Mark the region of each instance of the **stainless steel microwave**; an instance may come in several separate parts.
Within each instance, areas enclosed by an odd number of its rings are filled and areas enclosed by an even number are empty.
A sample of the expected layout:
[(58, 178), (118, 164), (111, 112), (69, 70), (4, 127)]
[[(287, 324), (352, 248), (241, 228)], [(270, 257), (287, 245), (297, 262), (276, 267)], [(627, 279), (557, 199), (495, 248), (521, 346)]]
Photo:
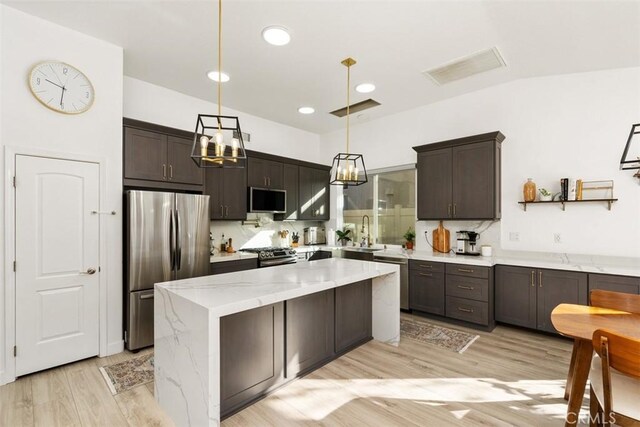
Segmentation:
[(248, 200), (249, 212), (256, 213), (286, 213), (286, 190), (278, 190), (250, 187), (248, 191)]

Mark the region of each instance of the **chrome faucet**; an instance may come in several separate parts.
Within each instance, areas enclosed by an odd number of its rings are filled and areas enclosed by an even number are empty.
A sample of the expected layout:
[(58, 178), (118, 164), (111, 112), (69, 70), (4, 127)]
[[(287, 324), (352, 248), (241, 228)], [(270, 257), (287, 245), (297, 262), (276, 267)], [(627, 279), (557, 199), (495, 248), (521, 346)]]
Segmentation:
[(366, 218), (367, 221), (367, 234), (366, 239), (367, 243), (367, 247), (371, 247), (372, 246), (370, 232), (370, 220), (369, 216), (365, 214), (364, 216), (363, 214), (362, 222), (361, 233), (364, 233), (365, 229), (364, 222)]

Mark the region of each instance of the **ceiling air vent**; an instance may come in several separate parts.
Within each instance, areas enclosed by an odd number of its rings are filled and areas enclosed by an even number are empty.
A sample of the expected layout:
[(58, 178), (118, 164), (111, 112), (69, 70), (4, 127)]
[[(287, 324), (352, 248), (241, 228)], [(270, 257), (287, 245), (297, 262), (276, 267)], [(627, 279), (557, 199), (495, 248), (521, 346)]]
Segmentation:
[(442, 66), (431, 69), (423, 72), (423, 74), (433, 80), (436, 84), (441, 85), (455, 81), (498, 68), (507, 67), (500, 53), (496, 47), (493, 47), (456, 60)]
[[(380, 103), (372, 99), (368, 99), (354, 104), (349, 105), (350, 114), (352, 114), (371, 108), (381, 105)], [(344, 107), (329, 113), (338, 117), (342, 117), (346, 116), (347, 112), (347, 107)]]

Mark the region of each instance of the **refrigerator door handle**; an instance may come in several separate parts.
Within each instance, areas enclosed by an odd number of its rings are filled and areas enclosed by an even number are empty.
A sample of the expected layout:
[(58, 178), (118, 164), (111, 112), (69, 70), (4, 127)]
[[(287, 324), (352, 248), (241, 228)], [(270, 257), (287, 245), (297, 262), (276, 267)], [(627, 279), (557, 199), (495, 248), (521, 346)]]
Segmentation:
[(175, 228), (174, 221), (175, 223), (174, 212), (171, 212), (170, 216), (169, 231), (169, 238), (170, 242), (169, 247), (169, 252), (171, 271), (175, 270), (175, 235), (174, 230)]
[(176, 222), (176, 243), (175, 248), (176, 246), (176, 270), (181, 270), (181, 255), (182, 251), (181, 242), (181, 238), (180, 234), (181, 224), (180, 214), (179, 210), (176, 210), (175, 213), (177, 219)]

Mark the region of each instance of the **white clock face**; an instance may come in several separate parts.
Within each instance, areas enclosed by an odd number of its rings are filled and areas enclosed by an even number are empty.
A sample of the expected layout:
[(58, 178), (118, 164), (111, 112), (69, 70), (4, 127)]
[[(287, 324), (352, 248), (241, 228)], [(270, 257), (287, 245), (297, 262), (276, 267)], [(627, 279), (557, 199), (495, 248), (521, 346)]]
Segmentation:
[(30, 74), (29, 82), (32, 93), (39, 101), (47, 107), (56, 111), (69, 114), (77, 114), (87, 111), (93, 103), (94, 99), (94, 90), (92, 85), (88, 78), (81, 72), (72, 66), (61, 62), (50, 61), (37, 64), (32, 70)]

